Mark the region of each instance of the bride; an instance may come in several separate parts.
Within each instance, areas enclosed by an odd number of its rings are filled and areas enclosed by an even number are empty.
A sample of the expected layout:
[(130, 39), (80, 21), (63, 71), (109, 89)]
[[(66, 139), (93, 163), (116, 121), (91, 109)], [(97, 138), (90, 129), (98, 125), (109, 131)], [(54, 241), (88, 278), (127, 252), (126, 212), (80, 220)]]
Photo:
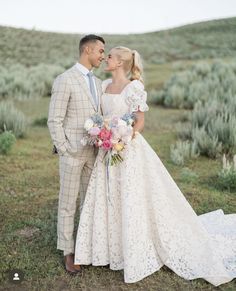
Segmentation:
[[(224, 215), (223, 210), (218, 210), (198, 216), (196, 214), (176, 184), (159, 158), (140, 133), (144, 126), (144, 112), (148, 110), (146, 102), (147, 96), (142, 80), (142, 68), (139, 54), (125, 47), (117, 47), (112, 49), (106, 59), (106, 71), (112, 72), (112, 78), (103, 82), (102, 109), (104, 116), (122, 116), (126, 113), (136, 112), (136, 120), (133, 130), (133, 138), (124, 151), (124, 161), (116, 166), (111, 166), (107, 169), (103, 161), (104, 153), (101, 149), (98, 154), (89, 184), (81, 215), (77, 234), (75, 252), (75, 264), (100, 266), (109, 265), (112, 270), (124, 270), (124, 280), (128, 283), (136, 282), (155, 272), (165, 265), (177, 274), (187, 280), (203, 278), (215, 286), (231, 281), (236, 275), (236, 214)], [(127, 75), (132, 75), (129, 80)]]

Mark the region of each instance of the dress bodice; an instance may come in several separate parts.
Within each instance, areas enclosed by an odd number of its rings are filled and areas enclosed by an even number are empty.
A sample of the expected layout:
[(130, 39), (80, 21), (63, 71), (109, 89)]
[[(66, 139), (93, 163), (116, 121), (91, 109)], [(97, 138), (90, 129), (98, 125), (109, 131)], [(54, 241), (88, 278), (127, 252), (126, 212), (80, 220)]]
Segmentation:
[(105, 93), (105, 91), (102, 95), (102, 111), (105, 117), (106, 116), (115, 116), (113, 115), (121, 116), (129, 112), (129, 108), (126, 102), (125, 101), (125, 95), (123, 94), (115, 94)]
[(137, 111), (143, 111), (143, 112), (148, 110), (148, 106), (146, 102), (147, 98), (147, 94), (142, 83), (137, 80), (132, 81), (127, 85), (125, 87), (120, 94), (114, 94), (105, 92), (108, 85), (113, 80), (109, 79), (104, 81), (102, 85), (103, 93), (101, 97), (101, 104), (104, 117), (115, 116), (122, 116), (127, 113), (131, 113)]

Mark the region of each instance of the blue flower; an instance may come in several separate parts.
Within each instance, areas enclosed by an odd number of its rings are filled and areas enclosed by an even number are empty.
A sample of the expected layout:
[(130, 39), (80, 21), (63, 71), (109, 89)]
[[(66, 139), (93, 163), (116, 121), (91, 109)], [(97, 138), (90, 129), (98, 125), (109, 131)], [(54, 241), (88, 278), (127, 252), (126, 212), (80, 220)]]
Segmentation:
[(120, 118), (123, 120), (128, 124), (130, 123), (130, 119), (131, 120), (135, 121), (136, 117), (135, 119), (135, 114), (133, 113), (131, 114), (127, 113), (125, 114)]
[(103, 122), (103, 120), (102, 116), (98, 114), (93, 114), (95, 115), (91, 116), (91, 118), (95, 124), (99, 125), (97, 126), (102, 126)]

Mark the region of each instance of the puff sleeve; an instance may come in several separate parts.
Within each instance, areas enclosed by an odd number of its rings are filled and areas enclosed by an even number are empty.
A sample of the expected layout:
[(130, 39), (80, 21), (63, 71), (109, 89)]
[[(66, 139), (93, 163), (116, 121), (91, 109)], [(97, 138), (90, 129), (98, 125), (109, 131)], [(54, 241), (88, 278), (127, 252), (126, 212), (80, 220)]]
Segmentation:
[(138, 80), (134, 80), (130, 85), (128, 91), (127, 89), (126, 103), (127, 103), (129, 107), (131, 112), (135, 112), (140, 111), (144, 112), (149, 110), (149, 108), (146, 102), (147, 100), (147, 93), (144, 89), (144, 86), (142, 82)]

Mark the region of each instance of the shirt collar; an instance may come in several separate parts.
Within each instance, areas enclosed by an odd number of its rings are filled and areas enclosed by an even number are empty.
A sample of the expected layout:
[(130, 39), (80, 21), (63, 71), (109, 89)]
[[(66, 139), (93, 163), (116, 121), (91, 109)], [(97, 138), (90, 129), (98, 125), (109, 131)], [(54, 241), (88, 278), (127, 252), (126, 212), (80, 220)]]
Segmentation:
[(86, 67), (78, 62), (76, 64), (76, 68), (85, 76), (90, 72)]

